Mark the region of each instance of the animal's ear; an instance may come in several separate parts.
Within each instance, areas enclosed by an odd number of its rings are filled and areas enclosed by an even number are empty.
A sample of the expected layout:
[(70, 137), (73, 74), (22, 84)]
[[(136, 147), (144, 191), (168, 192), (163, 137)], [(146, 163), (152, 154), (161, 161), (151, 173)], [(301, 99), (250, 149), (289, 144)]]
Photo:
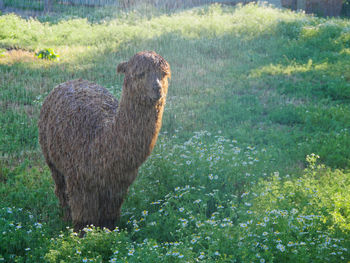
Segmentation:
[(125, 74), (126, 73), (127, 65), (128, 62), (121, 62), (117, 67), (117, 73), (121, 73)]

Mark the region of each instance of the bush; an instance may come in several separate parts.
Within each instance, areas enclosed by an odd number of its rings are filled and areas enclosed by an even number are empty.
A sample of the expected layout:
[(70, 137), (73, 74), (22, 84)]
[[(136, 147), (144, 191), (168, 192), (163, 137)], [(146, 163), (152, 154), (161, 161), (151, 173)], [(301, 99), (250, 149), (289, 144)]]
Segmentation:
[(59, 55), (55, 53), (56, 52), (52, 49), (48, 48), (41, 50), (35, 54), (38, 58), (42, 59), (53, 60), (59, 60)]
[(245, 216), (240, 217), (240, 246), (243, 252), (242, 257), (249, 261), (259, 258), (267, 260), (271, 259), (275, 262), (322, 262), (326, 261), (333, 262), (339, 262), (349, 257), (349, 247), (350, 243), (347, 237), (350, 225), (350, 208), (349, 204), (350, 194), (346, 189), (350, 184), (350, 175), (337, 170), (333, 171), (317, 163), (318, 156), (312, 154), (307, 157), (308, 167), (301, 178), (294, 178), (288, 175), (282, 177), (276, 172), (270, 181), (261, 181), (246, 200), (253, 205), (247, 207)]

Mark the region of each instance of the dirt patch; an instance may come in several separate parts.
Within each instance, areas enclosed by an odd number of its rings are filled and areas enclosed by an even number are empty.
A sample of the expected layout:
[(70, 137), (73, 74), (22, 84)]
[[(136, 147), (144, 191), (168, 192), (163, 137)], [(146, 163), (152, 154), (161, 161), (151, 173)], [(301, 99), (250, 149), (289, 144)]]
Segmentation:
[(34, 52), (18, 49), (12, 49), (1, 53), (0, 60), (0, 62), (5, 63), (11, 64), (19, 62), (33, 62), (37, 59)]

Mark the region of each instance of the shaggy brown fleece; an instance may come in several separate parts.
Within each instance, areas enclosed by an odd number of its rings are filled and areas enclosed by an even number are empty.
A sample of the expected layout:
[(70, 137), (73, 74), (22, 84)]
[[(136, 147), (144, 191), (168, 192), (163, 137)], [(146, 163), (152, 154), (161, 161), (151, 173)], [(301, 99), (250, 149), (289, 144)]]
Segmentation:
[(59, 85), (46, 98), (41, 109), (39, 121), (39, 141), (56, 186), (55, 191), (64, 210), (66, 220), (72, 220), (76, 231), (80, 230), (90, 224), (101, 227), (114, 228), (119, 217), (122, 204), (129, 187), (136, 177), (140, 166), (150, 154), (156, 142), (161, 125), (170, 75), (170, 66), (163, 57), (151, 51), (137, 53), (127, 62), (120, 63), (117, 68), (117, 72), (125, 74), (121, 98), (119, 103), (105, 88), (85, 80), (72, 80)]

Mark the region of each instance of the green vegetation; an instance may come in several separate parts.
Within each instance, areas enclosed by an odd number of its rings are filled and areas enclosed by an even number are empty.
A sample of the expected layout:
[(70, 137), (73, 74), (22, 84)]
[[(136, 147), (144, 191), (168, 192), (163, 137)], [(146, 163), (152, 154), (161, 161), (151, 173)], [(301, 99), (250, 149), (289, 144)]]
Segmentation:
[(24, 2), (20, 0), (3, 0), (3, 6), (6, 7), (11, 7), (25, 9), (38, 11), (38, 10), (42, 11), (44, 8), (44, 1), (36, 0), (32, 0)]
[[(345, 19), (324, 19), (284, 10), (251, 4), (234, 7), (213, 5), (189, 9), (166, 14), (147, 6), (126, 13), (108, 8), (94, 9), (82, 19), (80, 7), (66, 15), (33, 19), (23, 19), (15, 15), (0, 15), (0, 157), (0, 262), (215, 262), (347, 262), (350, 257), (349, 231), (350, 227), (350, 79), (350, 22)], [(69, 79), (84, 78), (101, 84), (118, 97), (121, 91), (123, 78), (115, 73), (116, 65), (140, 50), (154, 50), (166, 58), (173, 70), (161, 135), (154, 152), (140, 170), (140, 175), (130, 190), (118, 230), (110, 231), (87, 227), (87, 237), (81, 239), (63, 222), (50, 173), (43, 160), (37, 141), (37, 119), (43, 99), (58, 84)], [(34, 54), (49, 48), (60, 54), (60, 60), (40, 59)]]
[(38, 58), (43, 59), (53, 60), (57, 60), (59, 59), (59, 55), (55, 53), (55, 51), (49, 48), (48, 48), (41, 50), (35, 54)]

